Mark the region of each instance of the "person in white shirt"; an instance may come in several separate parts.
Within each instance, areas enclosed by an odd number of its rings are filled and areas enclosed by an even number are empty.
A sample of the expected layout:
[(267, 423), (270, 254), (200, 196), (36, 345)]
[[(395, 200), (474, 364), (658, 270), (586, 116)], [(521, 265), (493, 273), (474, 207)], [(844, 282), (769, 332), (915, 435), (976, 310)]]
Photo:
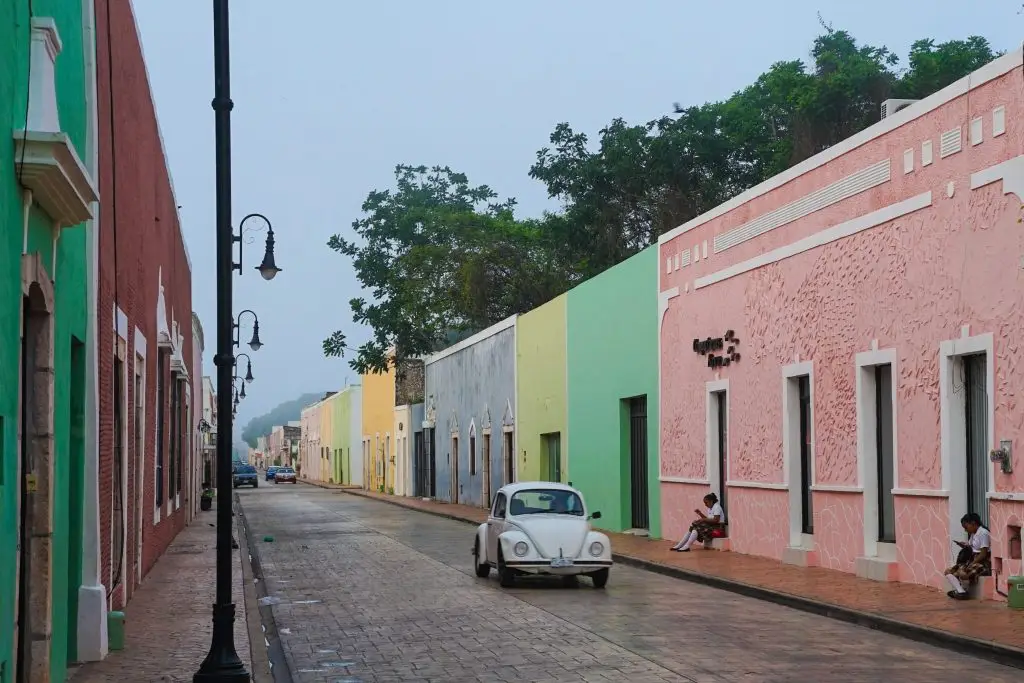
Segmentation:
[(952, 589), (946, 593), (951, 599), (968, 600), (969, 596), (964, 584), (970, 584), (981, 576), (988, 575), (991, 570), (991, 561), (990, 552), (991, 540), (990, 531), (984, 526), (978, 513), (971, 512), (964, 515), (960, 523), (968, 535), (968, 541), (953, 540), (961, 548), (955, 565), (946, 570), (945, 577)]
[(725, 537), (725, 514), (716, 494), (711, 492), (702, 499), (707, 510), (694, 510), (698, 517), (690, 526), (688, 531), (680, 541), (669, 550), (680, 552), (688, 552), (692, 544), (697, 541), (708, 544), (713, 538)]

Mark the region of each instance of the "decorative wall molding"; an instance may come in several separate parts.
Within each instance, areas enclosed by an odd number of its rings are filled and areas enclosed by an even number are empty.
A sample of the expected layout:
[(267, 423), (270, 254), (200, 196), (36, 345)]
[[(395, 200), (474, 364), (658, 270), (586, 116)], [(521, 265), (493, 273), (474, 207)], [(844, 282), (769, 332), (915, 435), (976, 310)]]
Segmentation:
[(892, 221), (921, 209), (931, 206), (933, 194), (929, 191), (820, 231), (792, 243), (738, 263), (695, 280), (693, 289), (699, 289), (782, 260)]
[(667, 312), (669, 305), (669, 301), (679, 295), (679, 287), (674, 287), (658, 293), (659, 319), (659, 336), (665, 315)]
[(706, 478), (694, 478), (688, 477), (666, 476), (659, 476), (659, 482), (698, 485), (708, 486), (710, 481)]
[(738, 481), (727, 481), (726, 484), (727, 488), (746, 488), (772, 490), (788, 490), (789, 486), (785, 483), (775, 482)]
[(774, 210), (759, 216), (753, 220), (732, 229), (714, 236), (714, 253), (718, 254), (730, 248), (838, 203), (860, 193), (887, 182), (891, 179), (891, 160), (886, 158)]
[(975, 190), (992, 183), (1002, 180), (1004, 194), (1015, 194), (1020, 200), (1024, 202), (1024, 154), (974, 173), (970, 176), (970, 188)]

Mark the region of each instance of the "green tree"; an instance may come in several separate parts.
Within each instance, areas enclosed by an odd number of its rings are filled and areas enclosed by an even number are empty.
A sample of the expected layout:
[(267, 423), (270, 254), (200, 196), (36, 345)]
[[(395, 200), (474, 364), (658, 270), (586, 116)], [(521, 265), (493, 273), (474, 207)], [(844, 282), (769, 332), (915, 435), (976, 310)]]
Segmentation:
[[(351, 224), (358, 241), (335, 235), (327, 242), (330, 248), (352, 259), (358, 281), (372, 298), (359, 297), (350, 301), (354, 322), (369, 325), (373, 337), (357, 349), (349, 364), (357, 373), (384, 372), (392, 361), (437, 351), (455, 333), (484, 328), (510, 315), (530, 309), (566, 288), (564, 267), (551, 259), (550, 239), (544, 221), (519, 221), (514, 217), (515, 199), (501, 200), (487, 185), (471, 186), (467, 177), (446, 167), (399, 166), (395, 169), (395, 189), (371, 191), (362, 207), (364, 216)], [(339, 357), (349, 351), (345, 333), (336, 331), (322, 343), (326, 356)]]
[[(515, 313), (525, 312), (656, 242), (659, 235), (879, 121), (881, 103), (890, 97), (922, 99), (997, 57), (985, 39), (976, 37), (939, 43), (922, 39), (913, 44), (906, 70), (886, 47), (859, 44), (849, 33), (826, 28), (813, 43), (808, 59), (776, 62), (753, 83), (723, 101), (685, 107), (638, 125), (616, 117), (592, 139), (563, 122), (557, 125), (529, 171), (561, 205), (559, 212), (528, 221), (515, 217), (515, 200), (502, 200), (487, 186), (471, 186), (465, 176), (446, 167), (396, 167), (394, 189), (371, 192), (363, 206), (364, 216), (352, 224), (357, 240), (333, 236), (328, 246), (353, 260), (357, 275), (369, 297), (351, 300), (353, 319), (372, 328), (372, 340), (359, 348), (349, 364), (358, 372), (385, 371), (392, 355), (399, 359), (428, 353)], [(339, 330), (323, 342), (327, 356), (342, 356), (348, 351), (345, 334)]]

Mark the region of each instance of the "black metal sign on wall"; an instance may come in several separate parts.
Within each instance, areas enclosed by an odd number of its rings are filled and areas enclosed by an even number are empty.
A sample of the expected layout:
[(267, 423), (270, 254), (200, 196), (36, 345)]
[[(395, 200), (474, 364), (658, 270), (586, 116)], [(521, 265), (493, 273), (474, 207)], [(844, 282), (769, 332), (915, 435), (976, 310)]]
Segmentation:
[(725, 367), (740, 361), (741, 357), (738, 348), (740, 341), (733, 330), (728, 330), (723, 337), (700, 339), (693, 339), (693, 351), (701, 355), (707, 356), (707, 365), (711, 368)]

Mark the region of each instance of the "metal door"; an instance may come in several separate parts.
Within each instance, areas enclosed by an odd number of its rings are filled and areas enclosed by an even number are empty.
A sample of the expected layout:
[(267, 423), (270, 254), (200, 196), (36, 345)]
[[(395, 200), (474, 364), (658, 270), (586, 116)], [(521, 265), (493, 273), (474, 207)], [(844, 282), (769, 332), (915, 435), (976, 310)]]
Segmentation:
[(649, 529), (648, 478), (647, 421), (647, 395), (630, 399), (630, 475), (631, 527), (635, 529)]
[(421, 431), (414, 433), (414, 447), (415, 455), (414, 459), (415, 473), (415, 482), (414, 495), (417, 497), (425, 497), (427, 494), (427, 468), (425, 446), (424, 435)]
[(986, 360), (986, 354), (977, 354), (963, 357), (963, 388), (965, 395), (965, 415), (967, 458), (968, 511), (977, 513), (987, 527), (989, 521), (987, 496), (990, 465), (988, 435), (988, 406)]
[(812, 422), (810, 384), (809, 376), (798, 377), (799, 405), (800, 453), (801, 463), (802, 532), (806, 534), (813, 534), (813, 500), (811, 487), (813, 483), (812, 440)]

